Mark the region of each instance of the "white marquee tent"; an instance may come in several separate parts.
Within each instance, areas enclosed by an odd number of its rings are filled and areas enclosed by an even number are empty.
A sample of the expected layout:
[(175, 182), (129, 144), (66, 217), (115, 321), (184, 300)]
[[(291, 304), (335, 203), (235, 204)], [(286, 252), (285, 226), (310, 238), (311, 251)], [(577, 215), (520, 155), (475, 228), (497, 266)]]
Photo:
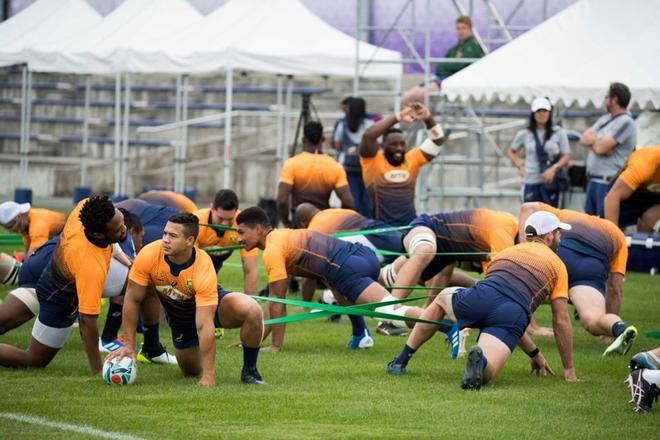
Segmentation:
[(644, 108), (660, 108), (660, 48), (660, 0), (582, 0), (499, 49), (447, 79), (442, 83), (442, 91), (450, 100), (505, 101), (514, 102), (520, 99), (530, 102), (536, 96), (549, 96), (554, 102), (562, 101), (567, 107), (576, 104), (583, 107), (592, 104), (600, 106), (609, 83), (615, 81), (623, 82), (632, 90), (632, 103)]

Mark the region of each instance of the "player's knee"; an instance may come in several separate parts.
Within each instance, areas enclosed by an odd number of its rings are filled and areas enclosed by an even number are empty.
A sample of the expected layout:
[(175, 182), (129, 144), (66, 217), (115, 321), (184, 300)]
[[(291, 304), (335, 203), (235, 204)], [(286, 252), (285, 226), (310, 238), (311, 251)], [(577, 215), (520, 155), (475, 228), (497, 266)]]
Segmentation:
[(591, 313), (580, 313), (580, 321), (584, 329), (593, 335), (597, 336), (600, 334), (598, 325), (599, 317), (597, 314)]
[(245, 321), (255, 324), (259, 324), (263, 322), (263, 313), (261, 308), (257, 302), (253, 300), (249, 299), (246, 303), (245, 312)]
[(429, 232), (420, 232), (416, 234), (409, 240), (407, 248), (411, 261), (424, 262), (428, 263), (434, 258), (436, 250), (436, 240), (433, 234)]

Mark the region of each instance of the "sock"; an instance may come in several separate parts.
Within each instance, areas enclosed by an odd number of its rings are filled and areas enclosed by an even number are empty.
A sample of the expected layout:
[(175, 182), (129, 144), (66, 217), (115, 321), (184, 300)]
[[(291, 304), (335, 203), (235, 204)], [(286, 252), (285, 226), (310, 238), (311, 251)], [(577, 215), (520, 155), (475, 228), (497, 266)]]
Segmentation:
[(260, 347), (251, 348), (243, 345), (243, 371), (256, 371), (257, 367), (256, 367), (258, 355), (259, 353)]
[(618, 337), (619, 335), (623, 333), (628, 326), (623, 321), (619, 321), (612, 325), (612, 329), (611, 329), (613, 337)]
[(122, 323), (122, 310), (123, 306), (120, 304), (110, 303), (105, 324), (104, 327), (101, 338), (105, 342), (109, 342), (114, 340), (117, 338), (117, 334)]
[(655, 384), (658, 387), (660, 387), (660, 370), (651, 370), (645, 369), (642, 373), (642, 377), (648, 382), (651, 384)]
[(147, 353), (153, 356), (157, 356), (162, 354), (162, 349), (159, 338), (159, 324), (157, 323), (152, 325), (144, 325), (144, 337), (143, 350)]
[(366, 324), (363, 317), (354, 315), (348, 315), (351, 322), (352, 328), (352, 336), (361, 336), (365, 334)]
[(405, 367), (408, 363), (410, 359), (416, 351), (417, 350), (415, 350), (411, 348), (406, 344), (402, 350), (399, 354), (395, 359), (394, 363), (396, 364), (400, 364)]

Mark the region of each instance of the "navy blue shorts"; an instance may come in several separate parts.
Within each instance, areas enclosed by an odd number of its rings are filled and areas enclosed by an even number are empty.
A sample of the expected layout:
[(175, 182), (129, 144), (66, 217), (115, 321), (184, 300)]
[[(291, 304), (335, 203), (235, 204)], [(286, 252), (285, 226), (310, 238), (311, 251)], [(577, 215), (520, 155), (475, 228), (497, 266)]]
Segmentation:
[(568, 277), (569, 289), (575, 286), (589, 286), (594, 288), (604, 295), (606, 294), (606, 284), (609, 273), (609, 268), (606, 262), (607, 260), (605, 256), (598, 257), (593, 255), (580, 252), (564, 246), (560, 245), (557, 254), (565, 265), (568, 273)]
[[(193, 322), (186, 323), (176, 322), (178, 323), (169, 322), (171, 330), (173, 345), (175, 348), (180, 350), (199, 346), (199, 342), (196, 327), (196, 322), (192, 321)], [(223, 298), (231, 292), (225, 290), (220, 286), (218, 284), (218, 309)], [(217, 311), (214, 318), (215, 328), (222, 327), (219, 318), (219, 314)]]
[(157, 215), (144, 224), (144, 228), (143, 247), (150, 243), (157, 240), (162, 239), (164, 228), (169, 218), (173, 215), (179, 213), (178, 210), (171, 208), (167, 208), (158, 213)]
[(636, 191), (631, 197), (625, 200), (621, 201), (620, 206), (619, 227), (625, 227), (637, 224), (638, 219), (644, 214), (644, 212), (656, 205), (660, 205), (660, 195), (648, 195), (648, 193), (640, 194)]
[(452, 297), (452, 306), (459, 328), (479, 328), (481, 332), (487, 333), (497, 338), (506, 344), (512, 352), (523, 335), (529, 323), (529, 317), (527, 312), (521, 305), (490, 287), (487, 282), (479, 282), (475, 286), (458, 290)]
[(47, 326), (57, 328), (67, 328), (73, 325), (78, 315), (78, 300), (76, 295), (72, 297), (64, 293), (57, 293), (51, 294), (49, 289), (37, 288), (36, 291), (40, 307), (38, 318), (41, 323)]
[(328, 283), (330, 288), (335, 290), (348, 299), (351, 304), (355, 304), (362, 292), (374, 282), (377, 282), (380, 271), (380, 265), (377, 256), (368, 248), (358, 243), (354, 243), (349, 246), (344, 247), (331, 259), (342, 267), (339, 268), (331, 267), (326, 274)]
[[(364, 235), (365, 238), (378, 249), (380, 249), (395, 252), (405, 252), (403, 245), (403, 234), (399, 231), (385, 232), (387, 233)], [(373, 220), (366, 224), (366, 229), (376, 229), (390, 227), (390, 225), (378, 220)], [(384, 259), (386, 263), (392, 262), (399, 256), (395, 255), (385, 255)]]
[(59, 241), (59, 237), (55, 237), (38, 248), (19, 269), (18, 284), (21, 287), (32, 288), (36, 288), (37, 283), (39, 278), (52, 258), (53, 253)]

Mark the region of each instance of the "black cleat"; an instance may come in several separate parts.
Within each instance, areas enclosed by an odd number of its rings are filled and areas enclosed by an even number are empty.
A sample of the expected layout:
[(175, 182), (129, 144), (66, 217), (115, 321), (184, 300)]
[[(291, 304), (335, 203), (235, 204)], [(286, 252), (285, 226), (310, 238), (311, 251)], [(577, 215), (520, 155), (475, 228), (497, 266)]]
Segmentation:
[(407, 330), (393, 325), (389, 323), (384, 322), (380, 321), (376, 328), (376, 332), (388, 336), (404, 336), (408, 334)]
[(254, 385), (266, 385), (266, 383), (256, 369), (250, 371), (242, 370), (241, 375), (241, 381), (244, 383)]
[(471, 348), (467, 357), (467, 361), (461, 386), (464, 389), (472, 389), (479, 390), (482, 384), (483, 373), (485, 368), (485, 364), (483, 352), (481, 348), (477, 346)]
[(653, 401), (657, 401), (660, 391), (657, 386), (646, 381), (643, 376), (644, 369), (639, 369), (633, 371), (628, 377), (627, 382), (631, 391), (632, 398), (630, 402), (634, 404), (636, 412), (651, 412)]

